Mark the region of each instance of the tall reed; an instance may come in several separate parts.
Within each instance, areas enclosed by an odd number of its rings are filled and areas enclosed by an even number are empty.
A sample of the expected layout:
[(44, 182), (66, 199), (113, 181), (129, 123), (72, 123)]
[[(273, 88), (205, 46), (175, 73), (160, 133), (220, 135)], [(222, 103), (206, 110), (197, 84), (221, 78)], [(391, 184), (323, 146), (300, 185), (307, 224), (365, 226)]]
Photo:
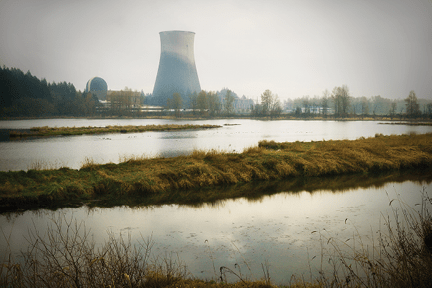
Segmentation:
[(29, 248), (20, 255), (23, 260), (16, 262), (11, 254), (5, 256), (0, 267), (0, 287), (165, 287), (187, 277), (187, 272), (184, 265), (176, 260), (168, 258), (161, 259), (151, 258), (151, 250), (153, 243), (151, 239), (142, 239), (136, 244), (132, 245), (130, 235), (117, 237), (112, 233), (108, 233), (108, 239), (103, 245), (97, 245), (91, 238), (90, 230), (86, 228), (84, 222), (79, 223), (72, 218), (68, 219), (64, 216), (60, 215), (53, 219), (45, 234), (39, 232), (36, 227), (30, 232), (28, 240)]
[[(264, 276), (262, 280), (252, 281), (244, 279), (240, 270), (236, 271), (224, 266), (219, 267), (220, 277), (209, 280), (198, 280), (187, 272), (187, 266), (180, 259), (152, 257), (151, 250), (153, 243), (151, 239), (142, 239), (136, 244), (132, 245), (130, 235), (116, 237), (113, 233), (108, 233), (108, 240), (99, 246), (91, 240), (90, 233), (83, 222), (79, 223), (60, 215), (53, 219), (45, 234), (33, 229), (28, 236), (29, 247), (21, 256), (21, 260), (17, 262), (11, 254), (3, 255), (0, 271), (0, 287), (276, 287), (270, 280), (268, 264), (263, 265)], [(306, 281), (302, 275), (294, 275), (289, 283), (282, 287), (430, 287), (432, 282), (432, 216), (430, 211), (432, 200), (423, 190), (423, 198), (419, 210), (407, 206), (399, 199), (391, 200), (390, 204), (393, 208), (393, 215), (385, 216), (385, 224), (387, 228), (380, 232), (372, 247), (367, 247), (362, 240), (363, 235), (357, 235), (357, 246), (351, 246), (339, 239), (322, 237), (322, 241), (333, 248), (323, 252), (322, 258), (330, 257), (329, 263), (333, 266), (332, 270), (321, 270), (318, 277)], [(234, 283), (226, 283), (226, 274), (236, 275), (238, 281)]]
[(333, 268), (329, 271), (320, 270), (320, 276), (314, 280), (322, 287), (431, 287), (432, 281), (432, 216), (430, 211), (432, 200), (423, 190), (423, 199), (419, 210), (409, 207), (400, 198), (389, 201), (392, 208), (392, 215), (383, 216), (384, 228), (376, 239), (372, 239), (371, 246), (365, 244), (363, 239), (366, 235), (354, 234), (354, 239), (350, 239), (354, 245), (348, 245), (347, 241), (331, 237), (322, 237), (323, 244), (329, 244), (331, 248), (327, 250), (321, 255)]

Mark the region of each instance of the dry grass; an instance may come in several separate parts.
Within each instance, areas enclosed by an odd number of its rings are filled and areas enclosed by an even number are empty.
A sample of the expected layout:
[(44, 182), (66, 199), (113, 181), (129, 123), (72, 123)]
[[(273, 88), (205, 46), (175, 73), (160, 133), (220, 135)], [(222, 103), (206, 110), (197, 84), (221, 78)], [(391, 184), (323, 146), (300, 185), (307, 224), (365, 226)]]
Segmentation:
[[(86, 158), (80, 170), (63, 168), (56, 170), (30, 170), (26, 172), (0, 172), (0, 198), (6, 206), (20, 205), (28, 200), (32, 203), (38, 201), (42, 204), (58, 199), (91, 198), (109, 195), (115, 197), (126, 195), (147, 198), (151, 197), (156, 201), (178, 191), (193, 190), (208, 187), (272, 180), (294, 179), (298, 177), (316, 177), (352, 174), (363, 174), (414, 168), (430, 168), (432, 164), (432, 134), (421, 135), (381, 136), (367, 139), (311, 142), (278, 143), (271, 141), (261, 141), (258, 146), (245, 149), (243, 153), (231, 153), (212, 150), (208, 151), (194, 151), (190, 155), (171, 158), (148, 158), (144, 156), (134, 156), (119, 164), (97, 164), (91, 159)], [(196, 193), (190, 193), (197, 200)], [(78, 195), (72, 192), (79, 191)]]
[(187, 124), (183, 125), (171, 124), (166, 124), (164, 125), (146, 125), (134, 126), (130, 125), (122, 126), (118, 126), (94, 127), (90, 126), (86, 127), (50, 127), (46, 126), (40, 127), (32, 127), (29, 132), (20, 130), (10, 131), (9, 135), (11, 138), (35, 136), (51, 136), (60, 135), (64, 136), (71, 135), (97, 134), (114, 133), (136, 133), (152, 131), (171, 131), (175, 130), (198, 129), (202, 129), (219, 128), (222, 126), (205, 124), (206, 125), (197, 125)]
[[(130, 235), (116, 237), (112, 233), (108, 233), (108, 240), (99, 246), (91, 240), (90, 230), (86, 229), (84, 222), (79, 223), (60, 215), (53, 219), (46, 233), (41, 233), (35, 228), (29, 232), (28, 249), (21, 254), (19, 262), (15, 261), (12, 254), (3, 255), (0, 271), (0, 287), (7, 287), (194, 287), (278, 287), (271, 282), (267, 264), (262, 266), (264, 275), (261, 280), (253, 281), (243, 279), (241, 271), (235, 271), (223, 266), (218, 268), (220, 274), (215, 279), (206, 281), (195, 278), (187, 272), (187, 266), (179, 259), (168, 257), (163, 258), (153, 257), (151, 253), (152, 243), (151, 239), (143, 239), (133, 246)], [(390, 204), (393, 208), (393, 218), (385, 217), (386, 230), (381, 232), (371, 248), (362, 243), (362, 235), (357, 234), (355, 246), (349, 246), (346, 241), (323, 236), (321, 241), (331, 245), (333, 251), (323, 251), (321, 258), (330, 256), (329, 261), (332, 265), (332, 270), (320, 271), (320, 276), (306, 281), (303, 276), (294, 275), (289, 284), (280, 287), (294, 288), (307, 287), (381, 287), (385, 288), (414, 287), (430, 287), (432, 282), (432, 216), (429, 210), (432, 204), (432, 200), (424, 191), (422, 205), (419, 211), (407, 206), (399, 199), (391, 200)], [(227, 283), (227, 274), (234, 275), (237, 282)]]
[(10, 252), (1, 259), (0, 272), (0, 287), (150, 287), (154, 288), (163, 287), (275, 287), (267, 280), (251, 281), (240, 279), (238, 283), (227, 283), (223, 278), (224, 274), (222, 266), (220, 280), (203, 281), (195, 278), (189, 274), (186, 266), (180, 259), (169, 256), (161, 258), (153, 255), (151, 251), (153, 244), (152, 239), (141, 239), (138, 243), (132, 244), (130, 235), (116, 237), (113, 233), (108, 233), (108, 240), (102, 244), (98, 244), (91, 240), (91, 231), (85, 227), (84, 221), (79, 223), (72, 218), (68, 219), (60, 214), (51, 221), (46, 233), (39, 233), (35, 226), (29, 233), (27, 250), (21, 252), (20, 261), (16, 262)]
[[(356, 234), (349, 241), (321, 235), (323, 244), (329, 244), (331, 248), (324, 252), (321, 256), (331, 264), (333, 268), (330, 272), (321, 271), (319, 276), (315, 281), (322, 287), (390, 287), (394, 288), (411, 287), (431, 287), (432, 279), (432, 216), (430, 212), (432, 200), (423, 190), (423, 199), (420, 210), (409, 207), (399, 199), (394, 199), (389, 202), (392, 207), (393, 215), (383, 216), (385, 229), (379, 232), (378, 238), (372, 241), (372, 246), (364, 244), (363, 235)], [(347, 243), (356, 243), (351, 245)]]
[(96, 169), (99, 165), (99, 164), (95, 162), (93, 158), (87, 157), (86, 156), (84, 160), (81, 164), (81, 169), (92, 170), (96, 170)]
[(86, 229), (84, 223), (78, 223), (72, 219), (67, 219), (62, 215), (52, 220), (46, 234), (39, 233), (36, 227), (31, 231), (28, 240), (29, 244), (28, 251), (22, 252), (20, 264), (14, 262), (11, 254), (5, 255), (0, 270), (0, 287), (164, 287), (176, 281), (187, 276), (183, 264), (171, 259), (160, 261), (156, 259), (150, 259), (150, 252), (153, 245), (151, 239), (142, 239), (137, 245), (132, 245), (130, 237), (117, 237), (109, 232), (107, 242), (99, 247), (91, 239), (90, 230)]
[(65, 167), (67, 167), (67, 164), (63, 162), (59, 161), (50, 162), (48, 161), (41, 160), (37, 160), (28, 165), (27, 170), (54, 170), (59, 169)]

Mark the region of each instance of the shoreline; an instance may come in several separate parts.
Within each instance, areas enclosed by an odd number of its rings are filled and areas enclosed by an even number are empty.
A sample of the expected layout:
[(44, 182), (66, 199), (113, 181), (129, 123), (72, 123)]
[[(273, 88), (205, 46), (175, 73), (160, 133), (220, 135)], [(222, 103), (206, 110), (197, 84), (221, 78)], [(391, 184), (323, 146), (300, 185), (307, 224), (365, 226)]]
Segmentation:
[[(170, 158), (148, 158), (133, 157), (120, 164), (96, 164), (90, 158), (81, 168), (76, 170), (64, 167), (58, 169), (0, 172), (0, 192), (1, 210), (14, 210), (23, 205), (36, 208), (66, 201), (98, 200), (104, 198), (114, 199), (127, 197), (140, 198), (150, 205), (175, 196), (179, 192), (183, 191), (181, 201), (194, 203), (211, 199), (221, 199), (218, 195), (204, 195), (200, 189), (273, 180), (287, 180), (301, 178), (373, 173), (432, 167), (432, 134), (388, 136), (377, 135), (373, 138), (362, 138), (355, 140), (321, 141), (315, 142), (288, 142), (260, 141), (257, 146), (246, 149), (241, 153), (233, 153), (213, 151), (194, 151), (190, 155)], [(230, 194), (222, 197), (229, 198)]]
[(84, 127), (50, 127), (46, 126), (42, 127), (33, 127), (29, 129), (8, 129), (9, 134), (9, 138), (16, 139), (16, 138), (33, 137), (56, 136), (87, 135), (85, 134), (101, 134), (124, 133), (130, 133), (155, 132), (181, 130), (192, 130), (218, 128), (223, 127), (219, 125), (211, 125), (207, 124), (201, 125), (184, 124), (186, 125), (168, 124), (164, 125), (141, 125), (137, 126), (129, 125), (120, 126), (114, 125), (110, 125), (103, 127), (96, 127), (92, 126)]
[(283, 114), (280, 116), (272, 118), (268, 116), (255, 117), (248, 114), (235, 114), (231, 115), (208, 116), (190, 115), (184, 115), (180, 117), (176, 117), (171, 115), (160, 115), (126, 116), (55, 116), (33, 117), (4, 117), (0, 118), (0, 121), (38, 120), (45, 119), (84, 119), (91, 120), (114, 119), (156, 119), (179, 120), (211, 120), (234, 119), (266, 120), (297, 120), (312, 121), (316, 120), (325, 121), (386, 121), (397, 122), (394, 124), (403, 123), (424, 123), (432, 125), (432, 119), (422, 118), (414, 119), (410, 119), (403, 116), (395, 116), (391, 117), (387, 115), (367, 115), (363, 116), (359, 115), (344, 117), (336, 117), (329, 115), (311, 114), (307, 116), (295, 116), (291, 114)]

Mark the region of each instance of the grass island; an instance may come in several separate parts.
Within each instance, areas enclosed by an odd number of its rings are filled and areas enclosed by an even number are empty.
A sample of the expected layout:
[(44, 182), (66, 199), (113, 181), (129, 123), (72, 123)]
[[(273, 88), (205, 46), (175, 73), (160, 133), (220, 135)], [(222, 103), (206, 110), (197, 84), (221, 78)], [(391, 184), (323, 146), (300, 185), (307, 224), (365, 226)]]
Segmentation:
[(279, 143), (272, 141), (260, 141), (257, 146), (248, 148), (241, 153), (235, 153), (211, 150), (207, 151), (195, 150), (189, 155), (170, 158), (150, 158), (133, 156), (121, 163), (96, 164), (92, 159), (87, 159), (80, 169), (72, 169), (65, 167), (55, 169), (0, 172), (0, 209), (13, 210), (26, 205), (34, 208), (48, 206), (61, 201), (84, 200), (106, 198), (139, 197), (150, 205), (164, 203), (165, 199), (171, 199), (174, 193), (184, 201), (210, 201), (221, 198), (211, 193), (202, 193), (202, 189), (258, 181), (295, 179), (299, 177), (315, 177), (350, 174), (366, 174), (375, 172), (416, 168), (430, 169), (432, 165), (432, 134), (388, 136), (378, 134), (374, 137), (349, 140)]
[(130, 125), (122, 126), (110, 125), (103, 127), (94, 127), (90, 126), (86, 127), (50, 127), (46, 126), (42, 127), (33, 127), (28, 130), (13, 130), (9, 132), (9, 138), (18, 138), (36, 136), (36, 137), (47, 136), (68, 136), (73, 135), (96, 134), (119, 133), (137, 133), (155, 131), (172, 131), (177, 130), (200, 129), (205, 129), (218, 128), (223, 127), (218, 125), (195, 125), (187, 124), (183, 125), (173, 124), (168, 124), (164, 125), (142, 125), (136, 126)]

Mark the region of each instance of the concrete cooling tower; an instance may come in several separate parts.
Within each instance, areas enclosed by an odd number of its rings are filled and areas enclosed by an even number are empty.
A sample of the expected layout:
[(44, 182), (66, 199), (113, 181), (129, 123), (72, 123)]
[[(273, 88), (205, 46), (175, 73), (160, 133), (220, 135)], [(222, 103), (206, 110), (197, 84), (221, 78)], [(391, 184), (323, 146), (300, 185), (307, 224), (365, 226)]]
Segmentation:
[(153, 92), (153, 98), (158, 105), (166, 106), (167, 99), (172, 97), (173, 93), (179, 93), (185, 101), (189, 95), (194, 92), (199, 93), (201, 90), (196, 68), (194, 56), (194, 32), (180, 31), (165, 31), (159, 33), (161, 42), (161, 51), (159, 67)]

